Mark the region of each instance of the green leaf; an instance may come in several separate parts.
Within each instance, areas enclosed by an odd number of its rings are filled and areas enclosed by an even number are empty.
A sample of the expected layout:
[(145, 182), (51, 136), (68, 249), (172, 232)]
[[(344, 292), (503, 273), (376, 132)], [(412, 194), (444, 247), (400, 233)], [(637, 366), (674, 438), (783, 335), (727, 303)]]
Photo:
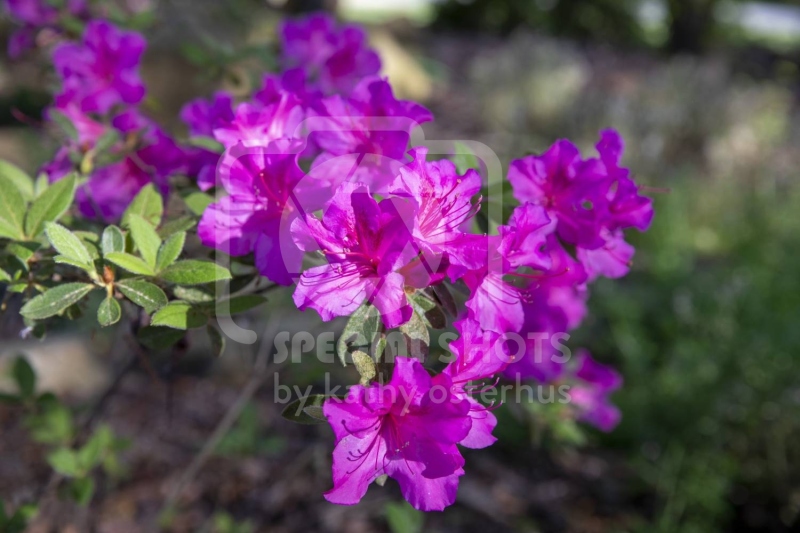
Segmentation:
[(34, 395), (36, 386), (36, 374), (35, 372), (25, 357), (20, 356), (15, 359), (12, 371), (13, 376), (16, 383), (23, 398), (30, 398)]
[(55, 471), (67, 477), (77, 477), (83, 474), (79, 461), (77, 453), (69, 448), (63, 447), (57, 449), (47, 456), (47, 461)]
[[(34, 196), (34, 183), (31, 177), (25, 172), (16, 166), (6, 161), (0, 160), (0, 180), (6, 180), (12, 184), (14, 188), (22, 197), (26, 202), (32, 200)], [(9, 190), (4, 187), (2, 190), (4, 194)]]
[(350, 348), (361, 348), (368, 351), (377, 333), (381, 331), (382, 325), (380, 313), (375, 307), (370, 304), (365, 302), (351, 316), (340, 337), (337, 343), (337, 353), (343, 365), (347, 365), (347, 357)]
[(49, 392), (36, 399), (38, 413), (28, 416), (24, 423), (26, 427), (30, 432), (32, 439), (36, 442), (43, 444), (53, 445), (68, 444), (74, 434), (75, 429), (71, 412), (65, 407)]
[(48, 175), (44, 173), (40, 173), (36, 179), (33, 186), (33, 198), (38, 198), (42, 194), (49, 188), (50, 184)]
[(156, 263), (156, 270), (160, 271), (172, 264), (177, 260), (184, 248), (186, 233), (181, 231), (173, 234), (166, 240), (158, 251)]
[(456, 154), (452, 158), (453, 163), (455, 164), (459, 174), (464, 174), (466, 171), (471, 169), (480, 170), (480, 161), (474, 154), (470, 148), (461, 142), (456, 141), (454, 144)]
[(413, 308), (426, 325), (434, 329), (444, 329), (447, 325), (447, 320), (444, 312), (437, 301), (423, 292), (418, 290), (413, 293), (409, 296), (409, 300)]
[(166, 239), (175, 233), (188, 230), (192, 228), (197, 224), (196, 219), (190, 216), (184, 216), (166, 223), (162, 227), (157, 230), (159, 235), (162, 239)]
[(12, 281), (12, 277), (9, 273), (2, 269), (0, 269), (0, 282), (8, 282)]
[(45, 319), (60, 313), (67, 308), (83, 299), (86, 295), (94, 289), (96, 285), (83, 283), (70, 283), (59, 285), (37, 296), (25, 304), (20, 311), (23, 316), (30, 319), (37, 320)]
[(196, 260), (186, 260), (174, 263), (165, 269), (160, 273), (160, 277), (164, 280), (168, 282), (180, 285), (197, 285), (216, 282), (217, 281), (231, 279), (231, 274), (227, 269), (212, 262)]
[(367, 386), (377, 375), (377, 370), (375, 362), (371, 356), (361, 350), (357, 350), (352, 353), (353, 362), (356, 368), (361, 377), (361, 384)]
[(122, 312), (121, 311), (121, 307), (118, 301), (112, 297), (107, 297), (99, 305), (97, 316), (98, 322), (103, 328), (114, 324), (120, 320)]
[(424, 519), (424, 514), (418, 511), (405, 501), (398, 503), (392, 502), (388, 502), (385, 508), (386, 518), (390, 529), (392, 533), (420, 533), (423, 531)]
[(56, 250), (64, 257), (71, 260), (87, 269), (94, 270), (92, 257), (86, 248), (78, 237), (64, 227), (56, 223), (47, 222), (45, 231), (47, 238)]
[(70, 118), (68, 118), (64, 113), (52, 107), (47, 112), (47, 117), (59, 127), (71, 140), (79, 140), (79, 134), (76, 127)]
[(430, 342), (430, 336), (428, 327), (420, 315), (415, 310), (409, 321), (402, 325), (399, 329), (405, 335), (407, 339), (409, 351), (409, 356), (416, 357), (423, 355), (427, 355)]
[(0, 173), (0, 210), (0, 238), (19, 239), (23, 238), (24, 231), (23, 231), (26, 206), (25, 200), (12, 182)]
[(114, 128), (110, 128), (104, 132), (97, 141), (93, 149), (95, 153), (101, 153), (105, 152), (120, 141), (120, 135), (118, 130)]
[(144, 280), (130, 279), (117, 281), (116, 286), (123, 295), (150, 314), (163, 307), (168, 304), (168, 299), (164, 291), (157, 286)]
[(101, 248), (104, 255), (114, 252), (125, 253), (125, 238), (121, 230), (117, 227), (112, 225), (107, 227), (103, 232), (101, 240)]
[(72, 480), (69, 485), (69, 495), (79, 506), (86, 506), (90, 503), (94, 493), (95, 487), (93, 478), (87, 476), (85, 477)]
[(208, 325), (206, 329), (210, 341), (213, 354), (218, 357), (222, 355), (224, 351), (226, 342), (224, 337), (214, 326)]
[(122, 227), (128, 227), (131, 214), (137, 214), (154, 226), (159, 225), (163, 214), (163, 200), (160, 194), (156, 190), (153, 184), (148, 184), (140, 190), (140, 191), (128, 207), (123, 215), (121, 223)]
[(105, 254), (104, 259), (132, 273), (149, 276), (154, 276), (155, 274), (154, 270), (143, 260), (133, 255), (119, 252), (113, 252)]
[(112, 447), (115, 441), (113, 433), (108, 425), (101, 425), (95, 431), (91, 437), (78, 452), (78, 461), (81, 468), (85, 471), (90, 471), (101, 464), (105, 455)]
[(205, 136), (193, 136), (189, 138), (188, 143), (192, 146), (205, 149), (209, 151), (221, 154), (224, 152), (224, 146), (220, 142), (213, 138)]
[(158, 253), (161, 245), (161, 240), (155, 230), (154, 226), (137, 214), (130, 214), (128, 222), (133, 240), (146, 263), (155, 270)]
[(282, 412), (282, 417), (295, 423), (307, 424), (317, 424), (328, 423), (322, 411), (322, 406), (328, 397), (324, 395), (312, 395), (304, 399), (298, 399), (286, 406)]
[(63, 215), (72, 204), (74, 198), (76, 181), (76, 175), (73, 173), (56, 182), (34, 201), (27, 214), (24, 227), (26, 236), (30, 238), (36, 238), (42, 231), (46, 222), (56, 221)]
[(170, 327), (148, 326), (138, 330), (137, 339), (145, 346), (152, 349), (164, 349), (172, 346), (184, 338), (185, 332)]
[[(5, 529), (3, 529), (3, 533), (22, 533), (28, 529), (28, 522), (34, 519), (38, 513), (38, 507), (33, 504), (27, 504), (19, 507), (13, 515), (4, 525)], [(0, 501), (0, 506), (3, 504)]]
[(203, 303), (212, 302), (216, 299), (213, 294), (202, 288), (198, 287), (181, 287), (179, 286), (174, 288), (173, 292), (176, 297), (182, 300), (188, 301), (192, 303)]
[(208, 317), (197, 309), (187, 302), (175, 301), (157, 311), (153, 316), (151, 322), (151, 326), (163, 326), (183, 330), (202, 327), (206, 325), (208, 321)]
[(189, 210), (197, 216), (201, 216), (209, 205), (214, 202), (214, 198), (210, 195), (202, 192), (194, 192), (185, 197), (184, 201)]

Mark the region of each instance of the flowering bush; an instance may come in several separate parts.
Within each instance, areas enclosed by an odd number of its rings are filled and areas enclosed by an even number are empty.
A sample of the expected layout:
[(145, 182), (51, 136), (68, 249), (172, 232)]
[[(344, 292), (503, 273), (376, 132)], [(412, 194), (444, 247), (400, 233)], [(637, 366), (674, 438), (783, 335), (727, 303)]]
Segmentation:
[[(46, 47), (61, 84), (45, 117), (62, 132), (63, 144), (34, 180), (6, 162), (0, 168), (0, 280), (24, 299), (25, 335), (43, 336), (50, 321), (77, 317), (95, 290), (104, 294), (96, 311), (100, 327), (130, 320), (142, 346), (155, 350), (176, 344), (189, 329), (206, 328), (216, 351), (224, 349), (223, 318), (264, 303), (263, 293), (277, 286), (292, 287), (295, 306), (316, 312), (323, 321), (349, 316), (336, 348), (342, 363), (354, 365), (361, 379), (342, 396), (327, 396), (287, 407), (284, 415), (296, 421), (329, 423), (334, 434), (333, 487), (325, 496), (331, 503), (357, 504), (373, 481), (397, 480), (405, 497), (417, 510), (440, 510), (453, 503), (465, 465), (460, 449), (490, 447), (497, 420), (483, 394), (501, 379), (520, 385), (524, 381), (563, 386), (571, 399), (557, 415), (561, 421), (582, 421), (609, 432), (621, 416), (608, 397), (623, 382), (616, 371), (562, 344), (585, 317), (590, 284), (599, 277), (620, 278), (628, 272), (635, 249), (625, 241), (625, 229), (647, 230), (653, 216), (652, 204), (621, 164), (624, 142), (614, 129), (601, 132), (594, 156), (585, 156), (568, 140), (558, 140), (547, 151), (510, 162), (507, 178), (515, 201), (496, 193), (488, 163), (457, 142), (444, 154), (415, 141), (420, 125), (434, 118), (425, 106), (396, 98), (389, 81), (379, 76), (380, 62), (360, 27), (340, 25), (327, 14), (287, 21), (279, 28), (281, 72), (267, 74), (258, 90), (241, 102), (225, 91), (187, 103), (180, 113), (191, 137), (175, 139), (142, 111), (147, 89), (138, 73), (146, 38), (91, 15), (83, 2), (6, 1), (26, 36), (46, 28), (57, 36)], [(432, 355), (430, 330), (446, 330), (449, 316), (455, 332), (443, 356)], [(209, 251), (218, 261), (188, 257), (185, 241), (192, 232)], [(14, 35), (11, 51), (22, 52), (21, 37)], [(499, 204), (508, 217), (499, 220), (492, 206)], [(79, 22), (80, 38), (69, 38)]]

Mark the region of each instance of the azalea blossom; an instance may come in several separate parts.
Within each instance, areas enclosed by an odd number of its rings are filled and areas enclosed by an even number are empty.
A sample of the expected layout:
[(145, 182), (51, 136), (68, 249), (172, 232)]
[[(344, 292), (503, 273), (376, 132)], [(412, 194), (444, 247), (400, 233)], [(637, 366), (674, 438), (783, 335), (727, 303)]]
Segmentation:
[(198, 236), (203, 244), (233, 256), (241, 256), (254, 253), (257, 267), (262, 274), (276, 283), (289, 286), (299, 274), (303, 253), (295, 246), (288, 233), (292, 223), (299, 214), (298, 207), (293, 199), (297, 187), (304, 175), (297, 162), (297, 144), (283, 139), (273, 143), (264, 149), (246, 149), (241, 143), (225, 153), (219, 175), (222, 187), (229, 194), (208, 207), (201, 218), (198, 229)]
[(411, 358), (397, 357), (391, 380), (387, 385), (352, 386), (344, 399), (329, 398), (324, 402), (323, 411), (335, 434), (336, 444), (333, 454), (333, 488), (324, 495), (332, 503), (351, 505), (359, 502), (372, 482), (383, 474), (398, 481), (404, 497), (416, 509), (426, 511), (441, 510), (455, 502), (459, 476), (464, 474), (464, 461), (456, 444), (466, 439), (472, 424), (469, 401), (452, 397), (447, 376), (441, 373), (437, 386), (419, 361)]
[(381, 65), (378, 55), (367, 46), (365, 32), (359, 27), (352, 25), (339, 26), (329, 14), (319, 13), (300, 19), (284, 21), (279, 31), (281, 42), (283, 64), (286, 69), (299, 68), (305, 72), (308, 79), (327, 94), (348, 94), (362, 78), (379, 73)]
[(145, 39), (139, 33), (120, 30), (110, 23), (102, 20), (93, 20), (87, 25), (81, 43), (64, 42), (53, 51), (53, 61), (56, 71), (62, 79), (62, 90), (55, 98), (56, 105), (62, 106), (71, 103), (76, 103), (82, 111), (105, 114), (117, 105), (133, 105), (138, 103), (144, 98), (145, 88), (138, 71), (140, 61), (146, 45)]
[(292, 234), (298, 246), (307, 253), (317, 251), (327, 260), (327, 264), (310, 268), (301, 275), (293, 299), (300, 310), (311, 308), (317, 310), (324, 321), (340, 316), (350, 315), (365, 301), (375, 305), (380, 312), (387, 328), (397, 327), (410, 319), (412, 311), (406, 296), (404, 278), (398, 270), (412, 260), (416, 253), (410, 243), (410, 235), (406, 224), (390, 200), (376, 201), (366, 186), (347, 182), (340, 187), (320, 220), (312, 216), (295, 220), (292, 226)]
[(459, 338), (450, 343), (450, 349), (455, 359), (433, 380), (437, 383), (445, 379), (438, 376), (446, 376), (452, 383), (451, 390), (456, 397), (466, 399), (470, 405), (469, 415), (472, 421), (470, 431), (459, 444), (468, 448), (478, 449), (488, 447), (497, 440), (492, 433), (497, 424), (497, 419), (491, 411), (473, 397), (475, 387), (469, 383), (493, 377), (504, 370), (513, 359), (508, 355), (503, 342), (503, 336), (495, 332), (483, 330), (475, 319), (465, 318), (454, 322), (454, 327), (459, 333)]
[[(473, 217), (479, 206), (472, 203), (472, 198), (478, 194), (481, 188), (481, 179), (478, 173), (471, 169), (461, 176), (452, 162), (448, 160), (426, 162), (427, 148), (416, 148), (409, 151), (413, 161), (400, 169), (397, 177), (390, 187), (391, 194), (407, 198), (411, 201), (409, 220), (413, 221), (411, 230), (415, 245), (419, 248), (420, 256), (417, 260), (431, 278), (440, 271), (439, 265), (446, 260), (446, 269), (453, 281), (462, 276), (467, 270), (480, 268), (486, 261), (486, 236), (467, 233), (461, 230)], [(423, 274), (423, 282), (416, 285), (420, 288), (430, 285), (430, 281)]]
[(486, 266), (480, 269), (469, 271), (463, 278), (472, 294), (466, 304), (472, 315), (480, 324), (483, 329), (500, 333), (520, 330), (523, 324), (524, 314), (522, 306), (523, 294), (519, 287), (510, 283), (505, 278), (508, 274), (526, 279), (533, 275), (517, 272), (520, 267), (527, 267), (541, 271), (548, 271), (552, 265), (552, 259), (545, 249), (547, 237), (553, 230), (553, 223), (542, 207), (528, 202), (514, 210), (507, 225), (499, 227), (500, 235), (486, 238), (489, 257)]

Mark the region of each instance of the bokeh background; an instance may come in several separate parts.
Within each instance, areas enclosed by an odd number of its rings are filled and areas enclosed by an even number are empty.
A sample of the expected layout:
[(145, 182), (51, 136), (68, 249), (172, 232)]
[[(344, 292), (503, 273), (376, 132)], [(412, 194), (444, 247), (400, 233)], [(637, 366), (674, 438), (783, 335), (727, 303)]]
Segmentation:
[[(622, 371), (626, 385), (613, 397), (624, 416), (613, 433), (557, 434), (534, 413), (507, 405), (498, 410), (500, 442), (491, 449), (469, 454), (457, 504), (445, 512), (423, 516), (403, 504), (395, 487), (373, 488), (361, 504), (347, 508), (327, 504), (320, 494), (329, 488), (332, 436), (326, 427), (301, 427), (282, 420), (274, 400), (274, 374), (284, 383), (321, 383), (324, 370), (309, 357), (307, 365), (271, 365), (237, 420), (198, 472), (186, 475), (194, 458), (250, 381), (253, 361), (277, 331), (321, 328), (314, 316), (292, 312), (289, 293), (275, 293), (270, 307), (247, 318), (266, 340), (263, 348), (231, 345), (221, 359), (213, 359), (201, 340), (190, 340), (180, 358), (149, 354), (150, 361), (128, 371), (102, 417), (132, 443), (123, 456), (125, 476), (103, 481), (90, 508), (81, 510), (48, 494), (31, 531), (159, 531), (371, 531), (682, 532), (775, 532), (800, 530), (800, 95), (800, 6), (796, 1), (676, 0), (403, 0), (278, 1), (146, 0), (137, 3), (155, 11), (141, 20), (151, 41), (143, 70), (151, 95), (147, 108), (169, 128), (180, 131), (176, 113), (184, 101), (222, 87), (245, 95), (274, 61), (269, 51), (281, 15), (323, 8), (366, 24), (397, 94), (428, 105), (437, 119), (424, 127), (426, 138), (479, 140), (493, 148), (503, 161), (542, 150), (558, 138), (570, 138), (590, 153), (600, 128), (616, 127), (628, 142), (624, 160), (655, 198), (656, 218), (649, 233), (631, 236), (637, 250), (632, 274), (621, 280), (603, 280), (593, 287), (588, 318), (575, 342)], [(76, 326), (53, 333), (43, 345), (18, 341), (19, 318), (3, 314), (0, 366), (20, 352), (28, 353), (42, 388), (58, 392), (78, 413), (88, 409), (125, 363), (129, 349), (121, 332), (96, 332)], [(35, 55), (0, 63), (0, 156), (33, 171), (56, 147), (38, 125), (54, 82), (44, 59)], [(38, 446), (30, 442), (14, 408), (0, 407), (0, 499), (14, 505), (40, 496), (50, 477)], [(164, 506), (177, 479), (188, 481), (172, 509)], [(5, 20), (1, 31), (4, 41), (12, 26)]]

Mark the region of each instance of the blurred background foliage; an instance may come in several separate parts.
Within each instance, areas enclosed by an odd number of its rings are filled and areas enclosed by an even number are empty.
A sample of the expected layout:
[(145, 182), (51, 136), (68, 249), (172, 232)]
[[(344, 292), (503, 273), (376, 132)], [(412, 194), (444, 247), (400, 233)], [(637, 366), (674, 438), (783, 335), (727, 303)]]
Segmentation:
[[(623, 411), (623, 423), (611, 434), (591, 433), (582, 447), (538, 436), (534, 424), (510, 404), (498, 409), (500, 441), (488, 455), (470, 454), (458, 505), (443, 514), (424, 518), (425, 531), (474, 531), (489, 527), (523, 531), (772, 532), (796, 530), (800, 521), (800, 280), (800, 8), (796, 1), (750, 2), (734, 0), (468, 0), (373, 2), (366, 0), (264, 2), (242, 0), (226, 2), (161, 1), (145, 72), (155, 95), (151, 111), (173, 124), (180, 102), (219, 85), (244, 93), (254, 82), (252, 65), (270, 65), (266, 48), (281, 9), (296, 12), (324, 7), (369, 25), (400, 96), (423, 99), (437, 119), (425, 132), (427, 139), (478, 139), (494, 149), (502, 161), (543, 150), (558, 137), (569, 137), (590, 153), (599, 129), (614, 126), (628, 141), (625, 161), (656, 199), (656, 219), (650, 232), (631, 238), (637, 249), (633, 272), (626, 279), (600, 281), (592, 290), (589, 318), (572, 340), (621, 370), (626, 384), (613, 398)], [(319, 492), (328, 488), (327, 436), (285, 428), (269, 411), (270, 394), (263, 395), (246, 412), (218, 450), (218, 461), (233, 461), (248, 473), (308, 452), (313, 457), (295, 469), (281, 494), (292, 494), (304, 468), (312, 471), (301, 491), (306, 500), (320, 501)], [(305, 503), (272, 513), (266, 500), (211, 499), (211, 487), (196, 498), (213, 509), (212, 519), (218, 531), (262, 530), (265, 524), (290, 523), (292, 508), (315, 527), (344, 530), (420, 531), (424, 521), (404, 506), (373, 499), (351, 510), (309, 512)], [(47, 73), (33, 61), (14, 65), (0, 64), (0, 155), (32, 168), (49, 154), (35, 131), (18, 129), (20, 116), (36, 118), (47, 101)], [(215, 398), (229, 398), (238, 359), (228, 353), (228, 363), (182, 364), (207, 379), (208, 368), (222, 368), (223, 376), (185, 396), (194, 403), (206, 389)], [(323, 368), (285, 368), (285, 382), (321, 381)], [(205, 416), (181, 404), (179, 387), (175, 418)], [(214, 425), (206, 420), (191, 435), (206, 435)], [(266, 485), (287, 474), (269, 470)], [(271, 492), (275, 505), (290, 505)], [(182, 463), (171, 454), (162, 464)], [(150, 381), (140, 377), (138, 384), (146, 391)]]

